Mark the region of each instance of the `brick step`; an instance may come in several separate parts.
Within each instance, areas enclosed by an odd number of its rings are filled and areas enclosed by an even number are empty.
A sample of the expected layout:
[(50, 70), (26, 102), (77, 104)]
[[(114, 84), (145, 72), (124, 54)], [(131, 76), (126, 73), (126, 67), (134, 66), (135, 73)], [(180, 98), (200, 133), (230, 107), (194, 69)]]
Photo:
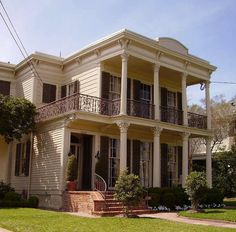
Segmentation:
[[(123, 214), (123, 211), (93, 211), (92, 214), (95, 215), (105, 217), (113, 216)], [(148, 210), (133, 210), (132, 213), (133, 215), (146, 214), (152, 213), (153, 211), (146, 209)]]
[[(122, 211), (123, 209), (123, 207), (121, 206), (105, 206), (107, 207), (103, 210), (106, 211)], [(145, 207), (135, 207), (131, 210), (147, 210), (147, 208)]]
[(106, 202), (106, 205), (109, 206), (123, 206), (122, 202), (117, 201), (113, 201), (111, 202)]

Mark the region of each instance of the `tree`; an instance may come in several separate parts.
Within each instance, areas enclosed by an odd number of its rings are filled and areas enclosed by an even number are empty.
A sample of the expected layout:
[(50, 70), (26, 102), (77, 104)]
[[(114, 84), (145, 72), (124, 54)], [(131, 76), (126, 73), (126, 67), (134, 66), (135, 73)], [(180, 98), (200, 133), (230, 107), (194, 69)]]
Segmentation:
[(36, 108), (34, 104), (33, 104), (29, 101), (25, 99), (11, 96), (6, 96), (0, 95), (0, 135), (2, 135), (7, 143), (11, 142), (14, 139), (20, 140), (24, 134), (27, 134), (31, 132), (35, 129), (35, 124)]
[(114, 197), (123, 203), (124, 213), (125, 216), (128, 216), (129, 214), (130, 207), (138, 203), (141, 199), (143, 195), (143, 188), (141, 184), (140, 180), (138, 176), (133, 174), (128, 174), (128, 170), (124, 170), (120, 175), (115, 185), (115, 193)]
[(224, 196), (229, 197), (235, 196), (236, 194), (236, 148), (234, 145), (230, 151), (224, 151), (216, 153), (213, 154), (213, 186), (221, 191)]
[(188, 196), (189, 196), (189, 200), (191, 201), (192, 207), (194, 211), (198, 211), (199, 210), (198, 206), (199, 202), (203, 199), (206, 193), (207, 189), (207, 183), (205, 173), (201, 172), (192, 172), (187, 176), (186, 181), (186, 188), (185, 190)]

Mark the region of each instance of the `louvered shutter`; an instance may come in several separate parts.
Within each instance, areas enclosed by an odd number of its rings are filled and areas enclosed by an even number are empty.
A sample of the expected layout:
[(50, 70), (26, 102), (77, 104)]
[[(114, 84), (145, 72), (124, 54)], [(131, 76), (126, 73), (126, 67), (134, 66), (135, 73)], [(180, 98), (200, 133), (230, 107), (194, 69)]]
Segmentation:
[(183, 158), (182, 153), (182, 147), (180, 146), (178, 146), (178, 177), (179, 179), (182, 174), (182, 156)]
[(80, 84), (78, 80), (77, 80), (75, 81), (74, 82), (74, 93), (79, 93), (80, 89), (79, 83)]
[(133, 140), (133, 154), (132, 158), (133, 158), (132, 162), (133, 166), (132, 164), (133, 168), (132, 173), (136, 174), (134, 175), (139, 175), (140, 167), (140, 141), (138, 140)]
[(110, 74), (106, 72), (102, 72), (102, 95), (101, 93), (102, 97), (102, 98), (109, 99), (109, 95), (110, 79)]
[(43, 83), (43, 100), (42, 98), (43, 103), (48, 103), (52, 102), (56, 100), (56, 85), (54, 85)]
[(100, 143), (100, 156), (98, 162), (96, 164), (95, 172), (99, 175), (108, 183), (108, 164), (109, 146), (109, 138), (104, 136), (101, 136)]
[(131, 80), (129, 77), (127, 80), (127, 114), (130, 115), (130, 107), (131, 105), (130, 106), (131, 102), (130, 103), (131, 95)]
[(131, 168), (130, 170), (131, 166), (131, 141), (129, 140), (127, 140), (127, 169), (129, 174), (131, 172)]
[(16, 150), (15, 165), (15, 176), (19, 176), (20, 171), (20, 167), (21, 153), (21, 148), (22, 146), (19, 142), (16, 146)]
[(65, 85), (63, 86), (61, 86), (61, 98), (62, 98), (66, 97), (67, 93), (67, 86)]
[(29, 176), (29, 172), (30, 162), (30, 156), (31, 146), (31, 142), (29, 141), (27, 141), (26, 146), (26, 165), (25, 172), (25, 176)]
[(177, 92), (177, 106), (179, 111), (178, 116), (178, 124), (181, 125), (182, 125), (183, 121), (183, 117), (182, 106), (182, 93), (181, 92)]
[(168, 185), (168, 145), (166, 144), (161, 144), (161, 187), (167, 187)]

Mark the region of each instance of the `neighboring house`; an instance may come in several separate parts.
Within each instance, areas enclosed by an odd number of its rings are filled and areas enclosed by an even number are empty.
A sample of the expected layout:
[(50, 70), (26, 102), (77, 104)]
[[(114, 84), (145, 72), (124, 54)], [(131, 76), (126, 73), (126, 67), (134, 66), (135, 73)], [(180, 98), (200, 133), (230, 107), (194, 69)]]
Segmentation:
[[(33, 135), (25, 136), (21, 142), (15, 141), (7, 145), (1, 137), (0, 142), (0, 179), (10, 182), (17, 191), (27, 190), (30, 195), (37, 195), (40, 199), (40, 205), (45, 207), (58, 208), (62, 207), (62, 195), (66, 187), (66, 169), (67, 159), (70, 152), (76, 155), (78, 162), (78, 190), (94, 190), (95, 171), (105, 179), (109, 189), (113, 188), (119, 171), (126, 169), (140, 176), (142, 183), (145, 187), (152, 187), (183, 185), (188, 172), (188, 143), (189, 137), (205, 137), (207, 142), (207, 179), (211, 186), (211, 152), (209, 148), (211, 140), (210, 98), (209, 87), (211, 74), (216, 68), (207, 61), (189, 54), (188, 49), (175, 39), (167, 38), (151, 39), (125, 29), (104, 38), (94, 43), (66, 58), (57, 57), (36, 52), (23, 61), (16, 65), (0, 63), (0, 93), (26, 98), (34, 103), (38, 108), (37, 131)], [(187, 87), (195, 84), (205, 83), (207, 115), (199, 115), (187, 112), (187, 98), (186, 91)], [(32, 61), (40, 77), (32, 73), (26, 61)], [(96, 162), (104, 161), (102, 170), (96, 169)]]

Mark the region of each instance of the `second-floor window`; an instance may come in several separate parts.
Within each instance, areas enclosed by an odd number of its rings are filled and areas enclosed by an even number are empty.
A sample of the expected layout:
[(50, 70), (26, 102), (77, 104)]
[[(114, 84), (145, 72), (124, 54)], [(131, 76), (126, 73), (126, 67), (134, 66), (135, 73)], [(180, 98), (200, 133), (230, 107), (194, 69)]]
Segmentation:
[(177, 102), (176, 93), (174, 92), (168, 91), (167, 94), (167, 106), (169, 107), (176, 108), (177, 106)]
[(4, 95), (5, 96), (9, 96), (10, 94), (10, 82), (6, 81), (0, 80), (0, 94)]
[(109, 91), (110, 99), (115, 100), (115, 99), (119, 99), (120, 98), (121, 84), (121, 79), (118, 77), (114, 76), (110, 76), (110, 86)]
[(49, 84), (43, 83), (43, 91), (42, 102), (44, 103), (48, 103), (52, 102), (56, 100), (56, 85)]
[(150, 102), (151, 100), (151, 86), (146, 84), (141, 83), (140, 90), (140, 98), (143, 102), (144, 101)]

